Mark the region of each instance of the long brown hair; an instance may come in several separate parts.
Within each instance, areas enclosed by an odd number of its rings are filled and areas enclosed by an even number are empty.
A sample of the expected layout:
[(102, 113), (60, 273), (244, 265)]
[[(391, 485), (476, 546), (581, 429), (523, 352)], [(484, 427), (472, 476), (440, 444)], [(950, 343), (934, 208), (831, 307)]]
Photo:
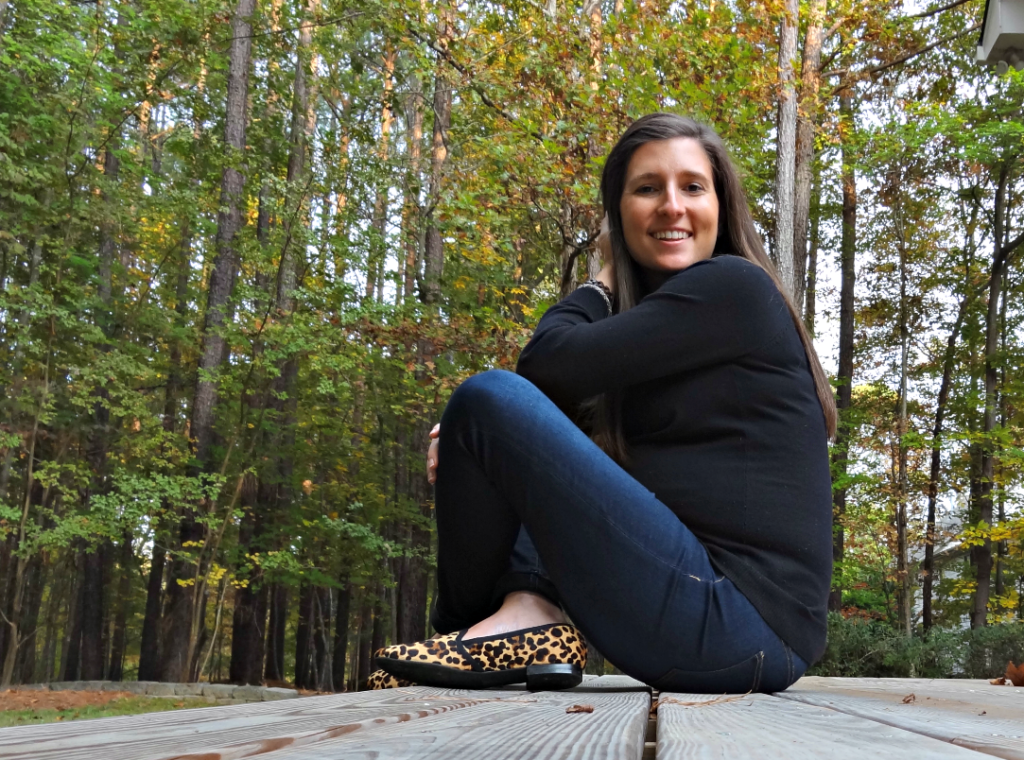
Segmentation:
[[(640, 118), (625, 131), (606, 159), (600, 187), (604, 210), (607, 216), (616, 283), (615, 314), (634, 307), (645, 294), (642, 284), (640, 268), (629, 253), (622, 229), (621, 204), (628, 166), (635, 151), (647, 142), (677, 138), (694, 139), (701, 145), (712, 167), (714, 188), (719, 202), (718, 234), (713, 255), (735, 255), (753, 262), (767, 273), (782, 294), (805, 350), (824, 417), (828, 438), (835, 437), (837, 421), (836, 406), (832, 389), (801, 318), (783, 287), (758, 235), (738, 174), (721, 139), (710, 127), (683, 116), (669, 113), (655, 113)], [(593, 411), (592, 438), (617, 461), (624, 464), (628, 462), (628, 454), (622, 429), (621, 411), (622, 395), (621, 391), (598, 396)]]

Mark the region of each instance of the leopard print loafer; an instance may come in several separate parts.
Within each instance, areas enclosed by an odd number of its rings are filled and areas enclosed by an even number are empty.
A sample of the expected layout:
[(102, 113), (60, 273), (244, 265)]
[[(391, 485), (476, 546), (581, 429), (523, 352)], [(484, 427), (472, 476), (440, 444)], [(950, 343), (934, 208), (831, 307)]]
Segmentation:
[(410, 680), (419, 684), (450, 688), (479, 689), (525, 682), (530, 691), (568, 689), (580, 684), (587, 657), (585, 639), (575, 626), (564, 624), (551, 624), (488, 637), (465, 639), (465, 630), (414, 643), (390, 646), (378, 651), (376, 659), (376, 666), (397, 678)]
[(378, 690), (407, 687), (417, 685), (410, 681), (398, 678), (382, 670), (377, 670), (369, 675), (367, 681), (367, 689), (372, 690)]

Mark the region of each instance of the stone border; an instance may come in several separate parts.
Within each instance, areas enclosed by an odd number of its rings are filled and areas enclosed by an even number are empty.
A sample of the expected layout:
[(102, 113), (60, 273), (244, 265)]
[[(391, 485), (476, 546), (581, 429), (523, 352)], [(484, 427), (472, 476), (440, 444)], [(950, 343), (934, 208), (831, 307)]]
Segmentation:
[(228, 684), (192, 683), (173, 683), (146, 681), (115, 682), (111, 681), (74, 681), (70, 682), (52, 682), (48, 684), (34, 684), (11, 686), (16, 690), (51, 691), (122, 691), (142, 696), (157, 697), (181, 697), (204, 698), (213, 704), (236, 704), (298, 698), (302, 696), (298, 691), (292, 689), (251, 685), (239, 686)]

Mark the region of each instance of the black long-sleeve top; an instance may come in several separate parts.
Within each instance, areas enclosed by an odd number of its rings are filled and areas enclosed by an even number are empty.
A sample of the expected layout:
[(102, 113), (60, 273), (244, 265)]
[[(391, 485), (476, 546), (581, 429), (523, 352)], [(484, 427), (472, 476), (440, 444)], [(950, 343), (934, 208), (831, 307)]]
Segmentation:
[(516, 370), (565, 410), (600, 393), (623, 390), (622, 418), (629, 455), (628, 471), (672, 510), (705, 546), (715, 570), (727, 576), (754, 605), (769, 626), (809, 664), (819, 659), (825, 648), (827, 600), (831, 575), (831, 490), (825, 423), (805, 351), (782, 296), (766, 272), (738, 256), (720, 255), (678, 272), (631, 310), (610, 317), (604, 299), (594, 288), (580, 288), (547, 311), (520, 357)]

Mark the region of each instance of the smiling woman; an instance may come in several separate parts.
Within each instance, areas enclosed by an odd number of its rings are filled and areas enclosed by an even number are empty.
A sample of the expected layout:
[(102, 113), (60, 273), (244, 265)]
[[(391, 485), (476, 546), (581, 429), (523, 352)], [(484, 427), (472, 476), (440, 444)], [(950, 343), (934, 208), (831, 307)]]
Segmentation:
[(438, 588), (431, 620), (440, 635), (427, 641), (383, 649), (376, 662), (389, 676), (373, 680), (380, 686), (411, 682), (472, 689), (523, 681), (531, 688), (566, 688), (580, 681), (589, 639), (624, 672), (664, 690), (687, 692), (777, 691), (788, 687), (824, 650), (831, 561), (831, 499), (827, 439), (835, 428), (835, 406), (817, 357), (761, 246), (735, 170), (715, 132), (684, 117), (656, 113), (634, 122), (607, 156), (601, 185), (607, 232), (601, 244), (609, 259), (597, 277), (547, 311), (520, 357), (517, 374), (490, 371), (466, 380), (452, 395), (428, 452), (428, 468), (436, 485)]

